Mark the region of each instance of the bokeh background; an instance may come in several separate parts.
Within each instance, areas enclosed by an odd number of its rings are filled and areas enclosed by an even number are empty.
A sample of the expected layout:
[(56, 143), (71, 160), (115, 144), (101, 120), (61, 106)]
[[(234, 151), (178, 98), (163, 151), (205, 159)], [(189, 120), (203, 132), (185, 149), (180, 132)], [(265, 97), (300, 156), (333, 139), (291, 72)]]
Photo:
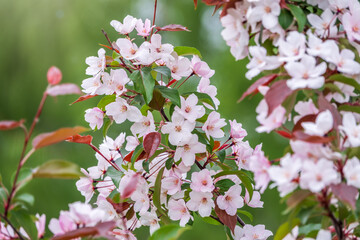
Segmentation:
[[(112, 19), (121, 20), (128, 14), (138, 18), (152, 18), (154, 1), (148, 0), (20, 0), (13, 1), (0, 0), (0, 27), (1, 31), (0, 44), (0, 120), (18, 120), (24, 118), (30, 124), (47, 83), (46, 72), (50, 66), (55, 65), (61, 69), (63, 74), (63, 81), (80, 85), (85, 77), (85, 57), (96, 55), (100, 43), (107, 44), (101, 32), (102, 27), (114, 41), (118, 36), (109, 24)], [(222, 28), (217, 14), (212, 16), (213, 8), (200, 3), (198, 9), (194, 11), (193, 0), (159, 0), (156, 25), (161, 26), (173, 23), (184, 25), (192, 31), (165, 33), (163, 41), (182, 46), (193, 46), (200, 50), (204, 59), (216, 73), (211, 80), (218, 89), (218, 97), (221, 101), (220, 112), (227, 119), (236, 119), (242, 123), (249, 133), (247, 139), (253, 147), (262, 142), (264, 151), (273, 159), (282, 156), (286, 142), (278, 136), (270, 134), (259, 134), (254, 131), (257, 126), (255, 108), (260, 99), (256, 97), (246, 99), (237, 105), (236, 101), (251, 83), (244, 77), (247, 60), (235, 62), (220, 34)], [(31, 213), (46, 213), (48, 223), (51, 218), (58, 217), (60, 209), (68, 209), (68, 204), (75, 201), (82, 201), (83, 197), (77, 192), (74, 180), (35, 179), (21, 191), (29, 192), (35, 196), (34, 206), (30, 209)], [(78, 96), (63, 96), (55, 99), (49, 98), (45, 105), (42, 116), (34, 134), (52, 131), (60, 127), (70, 127), (78, 125), (87, 126), (84, 120), (84, 111), (88, 108), (95, 106), (97, 100), (91, 100), (69, 106)], [(62, 159), (72, 161), (84, 168), (97, 164), (93, 152), (87, 146), (65, 142), (36, 151), (26, 165), (33, 168), (50, 159)], [(19, 130), (0, 132), (0, 173), (6, 185), (8, 185), (18, 163), (23, 142), (23, 132)], [(286, 219), (280, 214), (284, 209), (284, 204), (280, 203), (275, 190), (267, 190), (263, 196), (265, 208), (250, 211), (254, 214), (254, 221), (244, 220), (252, 224), (265, 224), (267, 228), (275, 232), (277, 228)], [(222, 226), (210, 225), (197, 218), (191, 231), (186, 232), (180, 239), (206, 239), (211, 240), (226, 239)], [(147, 239), (148, 229), (138, 231), (138, 239)], [(95, 144), (102, 141), (101, 134), (94, 132)]]

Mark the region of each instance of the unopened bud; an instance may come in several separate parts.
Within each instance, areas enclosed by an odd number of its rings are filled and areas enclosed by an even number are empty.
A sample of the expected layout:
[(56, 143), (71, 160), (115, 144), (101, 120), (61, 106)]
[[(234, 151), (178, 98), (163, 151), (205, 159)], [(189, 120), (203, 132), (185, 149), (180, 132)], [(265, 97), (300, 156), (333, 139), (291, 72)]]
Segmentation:
[(50, 67), (47, 73), (47, 79), (49, 84), (54, 85), (55, 85), (61, 82), (62, 77), (62, 73), (61, 73), (60, 69), (56, 68), (58, 67), (53, 66), (51, 67)]

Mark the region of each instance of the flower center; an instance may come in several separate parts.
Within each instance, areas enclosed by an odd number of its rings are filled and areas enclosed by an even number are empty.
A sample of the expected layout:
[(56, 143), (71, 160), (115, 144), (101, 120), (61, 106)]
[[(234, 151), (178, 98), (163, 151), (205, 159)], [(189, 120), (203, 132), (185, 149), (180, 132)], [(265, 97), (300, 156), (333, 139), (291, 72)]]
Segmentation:
[(177, 132), (181, 132), (182, 128), (182, 127), (178, 125), (176, 126), (175, 127), (175, 131)]

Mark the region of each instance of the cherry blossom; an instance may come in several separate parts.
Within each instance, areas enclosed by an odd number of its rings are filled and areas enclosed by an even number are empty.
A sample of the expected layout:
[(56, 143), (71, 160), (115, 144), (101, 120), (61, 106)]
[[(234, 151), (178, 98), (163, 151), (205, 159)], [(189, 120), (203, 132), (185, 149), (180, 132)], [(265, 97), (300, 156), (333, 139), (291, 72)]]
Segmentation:
[(278, 59), (281, 61), (295, 61), (301, 59), (304, 55), (306, 47), (305, 46), (306, 38), (305, 40), (305, 35), (296, 31), (291, 31), (288, 35), (285, 40), (280, 39), (279, 42), (279, 52), (282, 56)]
[(135, 27), (136, 23), (137, 23), (137, 19), (129, 15), (128, 15), (124, 18), (123, 23), (122, 23), (116, 20), (112, 20), (110, 23), (111, 26), (118, 32), (125, 35), (131, 33)]
[(328, 36), (333, 37), (337, 35), (337, 27), (335, 26), (336, 18), (330, 9), (326, 9), (321, 15), (320, 18), (318, 15), (314, 14), (308, 14), (307, 18), (311, 25), (316, 29), (315, 33), (319, 36), (325, 36), (326, 33), (327, 35)]
[(190, 60), (187, 58), (186, 57), (178, 56), (176, 52), (174, 52), (171, 54), (174, 58), (174, 60), (172, 61), (167, 62), (166, 65), (170, 70), (171, 72), (171, 77), (177, 80), (179, 80), (183, 77), (188, 77), (192, 73), (191, 64)]
[(142, 116), (136, 120), (134, 124), (132, 125), (130, 129), (131, 131), (134, 135), (139, 134), (138, 136), (140, 137), (145, 135), (148, 133), (155, 131), (155, 128), (154, 119), (152, 114), (149, 110), (147, 116)]
[(180, 142), (177, 148), (174, 156), (174, 160), (177, 161), (181, 158), (183, 163), (187, 166), (191, 166), (194, 164), (195, 160), (195, 154), (199, 153), (203, 153), (206, 152), (206, 146), (198, 141), (198, 137), (196, 134), (192, 134), (191, 137), (185, 140)]
[(348, 160), (347, 161), (343, 169), (344, 174), (347, 181), (347, 184), (350, 185), (357, 187), (355, 188), (360, 188), (360, 162), (358, 158), (356, 157), (354, 157)]
[(226, 213), (232, 216), (236, 214), (237, 209), (243, 207), (244, 205), (244, 201), (242, 197), (240, 196), (241, 192), (241, 188), (239, 185), (235, 185), (231, 187), (230, 187), (228, 191), (223, 195), (219, 196), (216, 201), (217, 204), (219, 208), (226, 211)]
[[(219, 106), (220, 102), (216, 97), (217, 93), (217, 90), (215, 86), (210, 85), (210, 80), (206, 78), (201, 78), (201, 79), (197, 88), (197, 91), (201, 93), (205, 93), (209, 95), (212, 99), (216, 108)], [(208, 108), (213, 110), (213, 107), (206, 103), (203, 104)]]
[(301, 124), (307, 134), (311, 135), (322, 136), (329, 132), (333, 127), (333, 118), (331, 112), (330, 113), (329, 109), (318, 114), (314, 123), (312, 122), (302, 122)]
[(202, 128), (202, 129), (206, 134), (207, 137), (210, 138), (210, 136), (216, 138), (221, 138), (224, 136), (224, 132), (220, 129), (225, 126), (226, 126), (226, 124), (225, 119), (221, 118), (220, 119), (220, 114), (217, 112), (214, 111), (210, 113), (207, 119)]
[(159, 220), (157, 216), (156, 212), (152, 211), (151, 212), (147, 212), (142, 214), (139, 220), (140, 220), (141, 224), (146, 226), (150, 226), (150, 234), (153, 234), (156, 230), (160, 228)]
[(355, 116), (351, 113), (344, 113), (343, 115), (342, 124), (339, 128), (344, 134), (347, 138), (347, 143), (352, 147), (359, 147), (360, 145), (360, 124), (357, 124), (356, 121)]
[(172, 115), (172, 122), (167, 122), (161, 129), (162, 133), (169, 134), (169, 141), (171, 144), (176, 146), (180, 144), (182, 140), (183, 141), (186, 140), (191, 137), (191, 133), (192, 131), (195, 127), (195, 122), (191, 122), (187, 120), (185, 120), (183, 116), (176, 112)]
[(350, 6), (350, 12), (346, 12), (342, 17), (341, 21), (343, 25), (346, 32), (347, 36), (350, 41), (360, 41), (360, 5), (358, 2), (352, 1), (355, 3)]
[(258, 225), (254, 226), (247, 224), (241, 229), (240, 227), (235, 228), (235, 235), (234, 239), (237, 240), (264, 240), (273, 235), (271, 231), (267, 230), (266, 230), (264, 225)]
[(86, 58), (86, 64), (90, 66), (86, 69), (86, 74), (89, 75), (95, 75), (99, 73), (100, 72), (104, 71), (104, 70), (106, 63), (105, 54), (105, 50), (102, 48), (101, 47), (98, 51), (98, 57), (93, 56)]
[(211, 69), (210, 68), (206, 62), (200, 60), (200, 58), (196, 55), (194, 55), (191, 61), (193, 72), (200, 77), (205, 78), (210, 78), (214, 75), (215, 71)]
[(199, 172), (196, 172), (192, 173), (192, 177), (191, 179), (192, 183), (191, 183), (190, 187), (193, 191), (202, 192), (212, 192), (214, 189), (215, 188), (209, 170), (205, 169), (204, 169)]
[(168, 203), (168, 205), (169, 213), (168, 213), (171, 220), (180, 220), (180, 226), (184, 227), (187, 222), (191, 219), (193, 219), (188, 210), (183, 199), (178, 200), (170, 199)]
[(253, 8), (249, 8), (248, 12), (247, 13), (247, 19), (250, 24), (254, 24), (262, 20), (262, 23), (265, 28), (270, 29), (274, 27), (278, 24), (278, 17), (280, 14), (280, 9), (279, 0), (265, 0), (263, 1), (255, 2), (255, 7)]
[(103, 124), (104, 112), (100, 109), (96, 107), (95, 108), (89, 109), (85, 111), (85, 119), (89, 124), (92, 129), (96, 129), (95, 128), (99, 129), (101, 128)]
[(119, 124), (124, 122), (127, 118), (130, 121), (134, 122), (138, 120), (139, 120), (140, 116), (142, 116), (140, 110), (134, 106), (130, 106), (124, 99), (118, 97), (115, 101), (109, 104), (105, 107), (106, 113), (109, 116), (113, 117), (114, 121)]
[(149, 36), (149, 35), (151, 31), (155, 26), (153, 25), (152, 27), (151, 22), (149, 19), (144, 20), (146, 21), (144, 22), (141, 20), (143, 19), (138, 19), (135, 26), (136, 30), (138, 33), (138, 35), (145, 37)]
[(199, 192), (193, 191), (188, 195), (190, 195), (190, 199), (186, 204), (187, 207), (192, 211), (198, 211), (200, 215), (200, 216), (205, 217), (210, 216), (212, 210), (215, 206), (215, 204), (211, 197), (213, 197), (212, 193), (208, 192)]
[(93, 77), (83, 80), (81, 87), (83, 88), (83, 92), (87, 93), (88, 94), (93, 95), (97, 94), (98, 90), (102, 85), (100, 77), (102, 76), (99, 74), (98, 74)]
[(200, 118), (205, 114), (205, 110), (203, 106), (197, 105), (198, 101), (198, 97), (194, 94), (190, 94), (186, 99), (183, 97), (181, 97), (181, 107), (180, 109), (177, 105), (175, 108), (175, 111), (182, 115), (184, 118), (191, 122), (195, 122), (196, 119)]
[(111, 95), (114, 93), (119, 96), (120, 95), (126, 92), (127, 90), (125, 86), (130, 80), (127, 75), (124, 69), (112, 70), (111, 68), (110, 72), (110, 76), (108, 73), (104, 73), (103, 77), (102, 78), (103, 84), (97, 91), (97, 93), (103, 95), (101, 94)]

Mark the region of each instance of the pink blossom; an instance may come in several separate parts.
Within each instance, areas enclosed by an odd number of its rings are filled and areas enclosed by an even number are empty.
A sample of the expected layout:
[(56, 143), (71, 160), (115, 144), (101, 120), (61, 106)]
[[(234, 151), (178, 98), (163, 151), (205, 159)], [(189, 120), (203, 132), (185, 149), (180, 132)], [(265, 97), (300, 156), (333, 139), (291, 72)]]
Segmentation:
[(268, 170), (270, 166), (270, 163), (268, 159), (264, 156), (264, 152), (261, 150), (262, 144), (260, 144), (255, 147), (253, 154), (250, 158), (250, 160), (249, 167), (252, 172), (254, 172), (254, 178), (256, 185), (255, 184), (255, 189), (260, 189), (260, 193), (263, 193), (267, 187), (270, 181), (270, 176), (269, 178)]
[(159, 34), (153, 34), (151, 37), (151, 42), (149, 48), (151, 52), (151, 54), (155, 60), (161, 60), (165, 62), (167, 62), (171, 60), (174, 61), (174, 57), (170, 54), (173, 52), (174, 48), (171, 44), (162, 44), (162, 36)]
[(125, 138), (126, 134), (124, 133), (120, 133), (118, 137), (114, 140), (110, 137), (109, 136), (105, 136), (103, 143), (99, 146), (107, 148), (111, 151), (119, 151), (122, 147), (125, 141)]
[(258, 115), (256, 118), (261, 125), (261, 126), (257, 127), (256, 130), (258, 132), (266, 132), (268, 133), (277, 128), (281, 126), (285, 121), (286, 120), (285, 115), (286, 111), (285, 108), (280, 105), (273, 110), (271, 114), (267, 116), (268, 110), (268, 106), (265, 100), (266, 99), (262, 99), (256, 109), (256, 113), (257, 111)]
[(192, 71), (191, 67), (191, 63), (189, 59), (185, 57), (179, 56), (178, 56), (176, 52), (174, 52), (171, 54), (174, 58), (174, 60), (167, 62), (166, 65), (170, 70), (171, 72), (171, 77), (177, 80), (179, 80), (183, 77), (187, 77), (191, 75)]
[(131, 60), (137, 58), (139, 54), (138, 53), (138, 49), (137, 45), (126, 38), (120, 38), (116, 41), (116, 45), (119, 47), (121, 56), (128, 60)]
[(139, 35), (145, 37), (149, 36), (149, 35), (151, 31), (155, 26), (156, 25), (151, 25), (151, 21), (148, 19), (146, 19), (144, 23), (142, 20), (143, 19), (138, 19), (136, 23), (136, 24), (135, 28), (138, 33), (137, 35)]
[(248, 22), (255, 25), (257, 22), (262, 21), (262, 24), (265, 28), (270, 29), (274, 27), (278, 24), (278, 16), (280, 15), (280, 11), (281, 9), (279, 4), (279, 0), (262, 0), (264, 1), (255, 2), (255, 6), (254, 8), (250, 8), (247, 13)]
[(342, 125), (338, 127), (347, 138), (347, 144), (351, 146), (352, 147), (359, 147), (360, 145), (360, 124), (357, 124), (356, 121), (354, 114), (348, 112), (343, 114)]
[(178, 200), (170, 199), (168, 203), (168, 207), (169, 211), (168, 214), (171, 220), (180, 220), (180, 224), (178, 224), (182, 227), (184, 227), (187, 222), (191, 219), (193, 219), (188, 210), (183, 199)]
[(96, 107), (95, 107), (91, 109), (87, 109), (85, 112), (85, 121), (87, 121), (90, 125), (91, 128), (94, 129), (96, 128), (99, 129), (101, 128), (103, 124), (104, 112), (100, 109)]
[[(215, 86), (211, 85), (210, 84), (210, 80), (207, 78), (201, 78), (201, 79), (197, 88), (198, 93), (199, 92), (208, 94), (212, 99), (216, 108), (219, 106), (220, 102), (216, 97), (217, 93), (217, 90)], [(208, 108), (213, 110), (213, 107), (208, 104), (204, 103), (204, 105)]]
[(85, 198), (85, 203), (88, 203), (91, 199), (94, 193), (93, 179), (90, 177), (86, 170), (82, 169), (81, 170), (85, 175), (87, 177), (80, 177), (80, 179), (76, 182), (76, 186), (78, 190)]
[(134, 122), (138, 120), (142, 115), (140, 111), (137, 107), (133, 106), (131, 106), (123, 99), (119, 97), (117, 97), (115, 101), (109, 104), (105, 107), (106, 113), (107, 115), (113, 117), (114, 121), (119, 124), (124, 122), (127, 119), (132, 122)]
[(89, 75), (95, 75), (99, 73), (99, 72), (103, 72), (106, 64), (105, 54), (105, 50), (102, 48), (98, 50), (98, 57), (93, 56), (89, 57), (86, 58), (86, 64), (90, 66), (86, 69), (86, 74)]
[(206, 152), (206, 146), (198, 141), (198, 137), (196, 134), (192, 134), (191, 137), (180, 142), (177, 148), (174, 156), (174, 160), (177, 161), (181, 159), (185, 166), (191, 166), (194, 164), (195, 160), (195, 154), (199, 153), (203, 153)]
[(200, 215), (200, 216), (205, 217), (211, 216), (211, 212), (215, 205), (214, 201), (212, 200), (213, 194), (209, 192), (199, 192), (193, 191), (188, 195), (190, 195), (190, 199), (186, 204), (187, 207), (192, 211), (198, 211)]
[(312, 100), (313, 99), (309, 99), (309, 100), (305, 102), (306, 101), (298, 101), (294, 107), (295, 113), (296, 111), (299, 115), (298, 116), (294, 116), (294, 121), (295, 123), (301, 118), (307, 115), (313, 114), (317, 114), (319, 110), (316, 107)]
[(246, 191), (244, 199), (245, 204), (252, 208), (262, 208), (264, 203), (264, 202), (260, 200), (261, 196), (259, 192), (257, 191), (253, 191), (253, 194), (251, 199), (250, 200), (250, 196), (247, 190)]
[(252, 157), (253, 150), (249, 144), (247, 140), (246, 142), (236, 142), (232, 147), (233, 156), (235, 157), (238, 164), (239, 169), (242, 169), (249, 170), (249, 162), (251, 155)]
[(194, 94), (190, 94), (185, 100), (185, 98), (181, 96), (181, 107), (180, 109), (177, 105), (175, 108), (175, 111), (179, 113), (181, 115), (186, 119), (191, 122), (195, 122), (196, 120), (197, 119), (202, 117), (205, 113), (205, 109), (203, 106), (199, 105), (197, 105), (198, 101), (198, 97)]
[(161, 131), (165, 134), (169, 134), (169, 142), (173, 145), (177, 146), (181, 144), (181, 141), (185, 141), (189, 138), (191, 137), (191, 133), (195, 127), (195, 122), (191, 122), (187, 120), (183, 119), (185, 118), (177, 112), (174, 112), (172, 116), (172, 122), (168, 122), (162, 127)]
[(322, 136), (329, 132), (333, 127), (333, 118), (331, 112), (330, 113), (329, 109), (318, 114), (314, 123), (312, 122), (302, 122), (301, 124), (304, 129), (305, 133), (309, 134), (310, 135)]
[(172, 195), (173, 195), (181, 191), (181, 186), (183, 182), (179, 176), (175, 174), (171, 174), (171, 175), (166, 177), (162, 179), (162, 185), (161, 187), (167, 191), (167, 194)]
[(202, 192), (211, 192), (215, 189), (212, 178), (209, 171), (210, 170), (204, 169), (199, 172), (193, 172), (192, 175), (191, 179), (192, 183), (191, 183), (190, 187), (193, 191)]
[(106, 198), (107, 197), (116, 189), (116, 187), (113, 182), (111, 178), (108, 176), (106, 176), (103, 180), (98, 182), (96, 186), (96, 189), (99, 193), (99, 195)]
[(305, 35), (296, 31), (292, 31), (287, 35), (286, 40), (279, 39), (279, 52), (281, 56), (279, 59), (281, 61), (295, 61), (303, 57), (306, 48), (305, 45), (306, 40)]
[(152, 212), (146, 212), (142, 214), (141, 213), (140, 219), (139, 219), (142, 225), (146, 226), (150, 226), (150, 234), (152, 235), (156, 230), (160, 228), (159, 220), (155, 211), (150, 211)]
[(200, 60), (200, 58), (196, 55), (194, 55), (191, 61), (193, 72), (200, 77), (206, 78), (210, 78), (214, 75), (215, 71), (211, 69), (210, 68), (206, 62)]
[(60, 211), (60, 214), (59, 219), (54, 219), (56, 218), (51, 219), (49, 224), (48, 227), (51, 232), (55, 235), (60, 235), (65, 233), (76, 229), (76, 224), (70, 215), (71, 214), (67, 211)]
[(327, 60), (335, 65), (338, 71), (348, 74), (359, 74), (360, 72), (360, 63), (359, 63), (354, 60), (355, 56), (354, 52), (348, 49), (343, 49), (339, 54), (338, 46), (336, 45), (333, 50), (333, 54), (329, 56), (326, 60)]
[(99, 89), (102, 85), (101, 80), (100, 81), (101, 74), (98, 74), (90, 78), (84, 79), (81, 85), (81, 86), (83, 89), (82, 91), (88, 94), (93, 95), (97, 94)]
[(127, 91), (126, 87), (125, 86), (130, 80), (127, 75), (127, 74), (124, 69), (120, 69), (116, 70), (111, 69), (110, 71), (110, 75), (106, 72), (104, 73), (102, 78), (103, 84), (97, 91), (98, 94), (103, 95), (101, 94), (111, 95), (115, 93), (118, 97), (119, 96)]
[(304, 55), (300, 62), (290, 62), (285, 65), (285, 69), (286, 69), (288, 73), (292, 78), (286, 82), (288, 87), (293, 90), (301, 88), (308, 88), (317, 89), (323, 86), (325, 81), (324, 77), (320, 75), (325, 73), (327, 67), (325, 61), (316, 66), (316, 61), (314, 57), (308, 55)]
[(137, 137), (133, 136), (127, 136), (126, 139), (127, 143), (125, 149), (125, 150), (130, 152), (134, 150), (140, 143)]
[(337, 36), (337, 27), (335, 26), (336, 18), (330, 9), (327, 9), (319, 16), (315, 14), (308, 14), (307, 18), (311, 25), (316, 28), (315, 33), (319, 36), (323, 36), (321, 37), (328, 36), (333, 37)]
[(138, 192), (140, 191), (136, 191), (131, 195), (131, 199), (134, 201), (135, 201), (134, 207), (134, 211), (137, 212), (139, 212), (141, 214), (146, 213), (150, 206), (150, 200), (147, 194), (148, 193)]
[(360, 41), (360, 4), (358, 3), (357, 2), (356, 6), (350, 8), (350, 12), (346, 12), (342, 17), (341, 21), (343, 25), (346, 32), (347, 36), (350, 41)]
[(319, 192), (325, 187), (331, 184), (335, 184), (340, 182), (340, 177), (338, 173), (335, 169), (335, 167), (332, 161), (325, 159), (321, 159), (315, 163), (309, 160), (304, 162), (302, 168), (300, 179), (300, 187), (303, 189), (308, 189), (313, 192)]
[(116, 20), (112, 20), (110, 23), (111, 26), (118, 32), (125, 35), (131, 33), (135, 27), (136, 23), (137, 23), (137, 19), (129, 15), (128, 15), (124, 18), (123, 23), (122, 23)]
[(267, 230), (266, 230), (264, 225), (258, 225), (254, 226), (247, 224), (241, 229), (240, 227), (235, 228), (235, 235), (234, 240), (265, 240), (269, 237), (273, 235), (271, 231)]
[(343, 169), (343, 172), (345, 176), (348, 185), (356, 186), (354, 187), (359, 188), (360, 188), (360, 163), (359, 159), (355, 156), (354, 158), (348, 159)]
[(139, 134), (138, 136), (139, 138), (151, 132), (155, 132), (155, 128), (154, 119), (152, 114), (149, 110), (147, 116), (142, 116), (136, 120), (134, 124), (132, 125), (130, 129), (133, 134), (134, 135)]
[(235, 185), (231, 187), (230, 187), (227, 192), (223, 195), (217, 197), (217, 204), (220, 209), (225, 210), (227, 214), (232, 216), (236, 214), (238, 208), (240, 208), (244, 206), (244, 201), (242, 197), (240, 196), (241, 192), (241, 188), (239, 185)]
[(225, 126), (226, 126), (226, 124), (225, 119), (221, 118), (220, 119), (220, 114), (217, 112), (214, 111), (210, 113), (207, 119), (202, 128), (208, 138), (211, 136), (215, 138), (221, 138), (225, 135), (224, 134), (223, 130), (220, 129)]
[(230, 137), (232, 137), (235, 142), (241, 141), (243, 138), (247, 136), (247, 132), (246, 130), (242, 128), (242, 124), (241, 123), (237, 123), (237, 121), (235, 120), (231, 121), (231, 120), (229, 121), (231, 129), (230, 132)]

